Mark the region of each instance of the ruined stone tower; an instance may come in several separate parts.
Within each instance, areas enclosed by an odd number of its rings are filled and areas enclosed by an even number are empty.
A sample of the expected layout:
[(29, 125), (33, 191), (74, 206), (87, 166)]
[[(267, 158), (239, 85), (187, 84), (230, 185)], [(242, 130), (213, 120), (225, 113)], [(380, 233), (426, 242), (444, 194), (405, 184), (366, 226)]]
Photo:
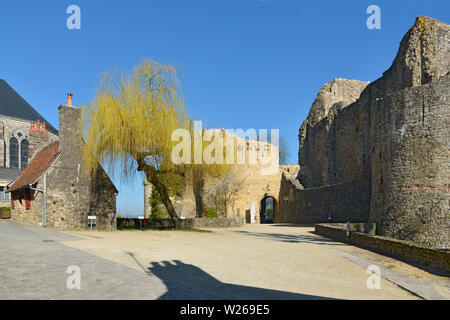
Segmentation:
[(326, 222), (327, 212), (332, 212), (337, 221), (376, 221), (379, 234), (415, 241), (441, 248), (450, 248), (450, 233), (449, 194), (450, 178), (448, 169), (450, 157), (449, 133), (450, 99), (450, 26), (444, 22), (421, 16), (403, 38), (392, 66), (377, 80), (371, 84), (354, 80), (336, 79), (324, 85), (299, 131), (299, 180), (305, 190), (289, 185), (282, 187), (280, 192), (294, 192), (293, 198), (282, 205), (281, 221), (292, 222)]

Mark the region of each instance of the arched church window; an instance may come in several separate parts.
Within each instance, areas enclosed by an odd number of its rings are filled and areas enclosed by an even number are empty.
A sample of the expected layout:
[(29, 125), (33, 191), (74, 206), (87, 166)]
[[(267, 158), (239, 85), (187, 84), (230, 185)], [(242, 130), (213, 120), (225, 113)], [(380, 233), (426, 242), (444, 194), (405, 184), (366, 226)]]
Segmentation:
[(9, 153), (10, 159), (10, 167), (13, 168), (18, 168), (19, 166), (19, 147), (18, 140), (14, 137), (13, 136), (10, 140), (10, 155)]
[(27, 167), (28, 163), (28, 155), (29, 143), (27, 139), (23, 139), (21, 142), (21, 149), (20, 156), (21, 154), (21, 159), (20, 163), (21, 169), (25, 169)]

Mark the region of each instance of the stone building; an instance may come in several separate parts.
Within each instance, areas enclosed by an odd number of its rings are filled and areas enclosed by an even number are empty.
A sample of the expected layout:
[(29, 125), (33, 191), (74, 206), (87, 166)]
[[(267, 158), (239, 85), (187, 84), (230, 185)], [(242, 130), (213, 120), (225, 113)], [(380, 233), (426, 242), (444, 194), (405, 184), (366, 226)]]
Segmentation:
[[(28, 165), (13, 182), (9, 184), (8, 191), (11, 195), (11, 219), (28, 223), (44, 225), (55, 228), (70, 229), (85, 229), (89, 227), (88, 216), (96, 216), (94, 223), (97, 229), (113, 229), (116, 210), (116, 196), (118, 191), (100, 165), (97, 171), (92, 177), (88, 177), (83, 170), (82, 155), (83, 142), (78, 129), (82, 109), (71, 106), (71, 95), (68, 105), (62, 105), (58, 108), (59, 114), (59, 133), (56, 141), (48, 143), (42, 148), (35, 152)], [(36, 131), (36, 127), (30, 126), (27, 133), (31, 141), (41, 142), (46, 139), (43, 131)], [(36, 143), (35, 147), (43, 144)]]
[(301, 188), (283, 180), (280, 193), (284, 195), (280, 205), (280, 221), (302, 223), (326, 222), (328, 213), (332, 213), (333, 221), (377, 222), (377, 234), (423, 243), (438, 248), (450, 248), (449, 177), (450, 137), (450, 25), (427, 17), (418, 17), (415, 23), (402, 40), (397, 54), (391, 67), (377, 80), (371, 83), (342, 79), (336, 79), (324, 85), (313, 104), (308, 117), (303, 123), (299, 132), (299, 171), (298, 178)]
[[(299, 129), (299, 165), (280, 166), (276, 173), (262, 176), (259, 165), (237, 165), (234, 170), (246, 179), (244, 187), (238, 192), (235, 207), (227, 216), (247, 216), (253, 210), (256, 216), (263, 211), (262, 201), (268, 197), (273, 198), (274, 222), (303, 223), (336, 222), (376, 222), (378, 234), (406, 240), (411, 240), (438, 248), (450, 248), (449, 172), (450, 144), (450, 25), (428, 17), (418, 17), (415, 23), (402, 40), (397, 54), (391, 67), (377, 80), (371, 83), (344, 79), (335, 79), (321, 88), (307, 118)], [(192, 183), (187, 183), (183, 199), (176, 199), (176, 208), (180, 215), (194, 218), (198, 213), (199, 202)], [(204, 183), (204, 189), (215, 180), (210, 179)]]
[[(58, 131), (47, 121), (31, 106), (12, 88), (8, 84), (5, 80), (0, 79), (0, 206), (9, 206), (10, 199), (9, 195), (6, 191), (6, 185), (19, 176), (20, 172), (26, 168), (35, 151), (41, 147), (57, 139)], [(30, 131), (34, 133), (40, 133), (39, 139), (33, 139), (30, 135)]]
[[(288, 172), (292, 166), (278, 166), (278, 150), (275, 146), (265, 142), (259, 142), (247, 136), (243, 137), (232, 135), (234, 140), (235, 152), (240, 151), (244, 163), (235, 165), (232, 169), (236, 176), (243, 183), (241, 189), (237, 192), (234, 206), (229, 206), (227, 213), (219, 212), (219, 214), (229, 217), (244, 217), (244, 223), (259, 223), (261, 215), (265, 206), (265, 200), (268, 198), (274, 214), (274, 221), (278, 220), (278, 205), (279, 191), (282, 172)], [(185, 182), (184, 191), (182, 197), (174, 197), (172, 200), (175, 209), (179, 216), (187, 218), (193, 218), (200, 217), (205, 214), (206, 208), (202, 199), (202, 193), (206, 191), (217, 182), (217, 178), (207, 177), (199, 177), (188, 173), (185, 178)], [(144, 180), (144, 207), (145, 217), (148, 218), (151, 213), (151, 207), (149, 201), (152, 190), (152, 185)], [(268, 157), (266, 161), (261, 161), (261, 156)], [(255, 157), (255, 161), (251, 161), (249, 157)], [(235, 160), (237, 162), (238, 157), (236, 153)], [(268, 159), (272, 159), (269, 164)]]

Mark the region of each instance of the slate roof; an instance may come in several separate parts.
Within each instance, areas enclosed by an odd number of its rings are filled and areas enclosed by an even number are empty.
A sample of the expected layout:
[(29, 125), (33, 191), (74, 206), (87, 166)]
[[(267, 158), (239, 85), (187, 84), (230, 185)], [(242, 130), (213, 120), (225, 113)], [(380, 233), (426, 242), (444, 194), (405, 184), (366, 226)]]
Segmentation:
[(56, 159), (60, 155), (59, 146), (59, 142), (54, 142), (48, 146), (37, 153), (36, 154), (28, 165), (22, 172), (18, 178), (14, 181), (8, 189), (8, 192), (14, 191), (30, 185), (31, 184), (35, 183), (50, 166)]
[(48, 131), (54, 134), (58, 134), (58, 131), (42, 116), (30, 105), (4, 80), (0, 78), (0, 115), (3, 115), (7, 117), (24, 120), (31, 121), (35, 121), (39, 120), (46, 123), (46, 127)]
[(20, 174), (21, 170), (17, 168), (9, 168), (1, 167), (0, 170), (0, 181), (12, 181), (17, 178)]

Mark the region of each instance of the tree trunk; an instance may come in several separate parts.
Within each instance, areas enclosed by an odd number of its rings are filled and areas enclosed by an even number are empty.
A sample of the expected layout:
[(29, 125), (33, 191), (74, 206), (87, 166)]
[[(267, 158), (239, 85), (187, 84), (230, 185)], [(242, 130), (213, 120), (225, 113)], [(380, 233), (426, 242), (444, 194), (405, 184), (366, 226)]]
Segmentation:
[(196, 169), (197, 168), (193, 168), (191, 172), (192, 175), (193, 191), (195, 199), (196, 214), (197, 218), (202, 218), (203, 212), (203, 199), (202, 194), (204, 186), (204, 182), (203, 175), (201, 171)]
[(176, 212), (173, 206), (169, 196), (168, 191), (165, 185), (158, 179), (157, 174), (153, 174), (150, 178), (150, 181), (159, 193), (162, 201), (166, 208), (173, 223), (175, 228), (178, 229), (180, 228), (180, 221)]
[(137, 170), (145, 172), (147, 180), (148, 181), (153, 184), (153, 185), (160, 195), (162, 201), (166, 208), (173, 223), (175, 228), (178, 229), (180, 228), (180, 221), (170, 199), (168, 191), (166, 187), (160, 180), (158, 177), (158, 172), (151, 166), (145, 163), (145, 154), (135, 158), (138, 164)]

